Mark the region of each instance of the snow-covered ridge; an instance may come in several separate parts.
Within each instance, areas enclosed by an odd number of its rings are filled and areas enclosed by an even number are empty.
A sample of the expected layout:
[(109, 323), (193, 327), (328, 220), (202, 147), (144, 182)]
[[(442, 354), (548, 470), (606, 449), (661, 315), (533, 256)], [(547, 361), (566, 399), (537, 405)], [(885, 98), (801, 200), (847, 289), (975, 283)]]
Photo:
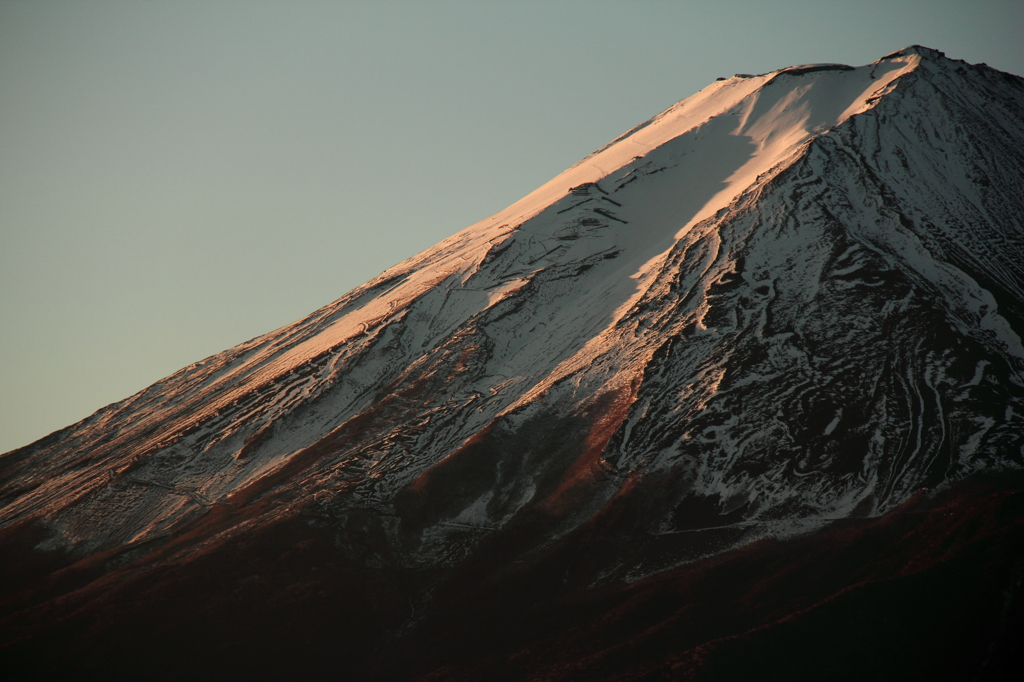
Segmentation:
[[(2, 524), (38, 518), (53, 533), (47, 545), (96, 550), (163, 538), (216, 508), (240, 514), (258, 500), (274, 500), (264, 519), (314, 510), (336, 520), (353, 509), (374, 510), (387, 532), (413, 562), (453, 561), (473, 549), (482, 529), (496, 532), (527, 509), (541, 509), (567, 532), (643, 481), (657, 481), (640, 535), (675, 538), (710, 508), (728, 517), (729, 541), (805, 528), (838, 515), (883, 513), (919, 488), (990, 466), (1018, 466), (1023, 393), (1019, 314), (1024, 309), (1023, 132), (1019, 117), (1024, 91), (1018, 80), (914, 46), (865, 66), (807, 65), (717, 81), (590, 155), (511, 207), (454, 235), (296, 323), (202, 361), (46, 440), (3, 456)], [(649, 556), (621, 569), (621, 575), (655, 571)], [(468, 483), (457, 483), (471, 460), (479, 470)], [(682, 520), (681, 503), (706, 511)]]

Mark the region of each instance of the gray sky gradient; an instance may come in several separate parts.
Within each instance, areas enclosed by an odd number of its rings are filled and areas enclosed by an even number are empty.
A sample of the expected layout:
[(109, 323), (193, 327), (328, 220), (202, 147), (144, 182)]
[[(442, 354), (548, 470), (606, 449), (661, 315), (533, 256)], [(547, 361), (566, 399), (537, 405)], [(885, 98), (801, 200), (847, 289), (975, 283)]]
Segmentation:
[(292, 322), (409, 256), (505, 207), (623, 132), (720, 77), (818, 61), (863, 65), (910, 44), (927, 44), (955, 57), (1024, 75), (1024, 3), (1017, 1), (598, 2), (279, 2), (204, 0), (200, 2), (0, 1), (0, 453), (30, 443), (213, 353)]

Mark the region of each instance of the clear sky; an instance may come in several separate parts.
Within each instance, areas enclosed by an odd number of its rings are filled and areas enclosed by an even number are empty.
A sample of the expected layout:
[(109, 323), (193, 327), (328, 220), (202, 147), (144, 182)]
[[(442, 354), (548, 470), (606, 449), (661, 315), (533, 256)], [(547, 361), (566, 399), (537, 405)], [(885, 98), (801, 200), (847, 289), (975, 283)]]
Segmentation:
[(863, 65), (912, 43), (936, 47), (950, 56), (1024, 75), (1024, 1), (757, 1), (345, 2), (206, 0), (195, 2), (0, 0), (0, 453), (34, 441), (209, 355), (294, 321), (429, 245), (505, 207), (613, 138), (720, 77), (818, 61)]

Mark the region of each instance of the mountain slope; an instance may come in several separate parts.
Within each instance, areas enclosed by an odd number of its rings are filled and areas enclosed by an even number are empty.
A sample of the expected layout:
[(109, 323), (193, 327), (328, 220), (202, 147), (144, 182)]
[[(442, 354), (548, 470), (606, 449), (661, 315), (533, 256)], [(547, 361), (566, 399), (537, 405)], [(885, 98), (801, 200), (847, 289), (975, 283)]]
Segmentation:
[[(698, 567), (826, 527), (813, 537), (835, 537), (837, 519), (860, 519), (866, 534), (911, 504), (930, 524), (939, 516), (919, 497), (937, 487), (998, 519), (979, 535), (941, 526), (929, 535), (1011, 582), (1021, 558), (1004, 548), (1019, 526), (1015, 494), (1013, 484), (975, 492), (978, 472), (998, 472), (1011, 481), (1024, 461), (1024, 82), (917, 46), (862, 67), (814, 65), (721, 80), (612, 142), (508, 209), (397, 266), (303, 320), (198, 363), (70, 428), (0, 458), (0, 530), (18, 556), (5, 609), (13, 633), (7, 651), (23, 654), (66, 627), (66, 664), (160, 614), (172, 642), (189, 641), (213, 661), (238, 656), (190, 640), (183, 620), (164, 604), (182, 596), (230, 630), (249, 617), (245, 584), (271, 600), (255, 621), (266, 624), (293, 610), (304, 623), (290, 626), (317, 642), (331, 632), (363, 652), (360, 666), (384, 671), (389, 644), (458, 630), (453, 618), (475, 594), (486, 620), (515, 612), (519, 604), (482, 596), (506, 590), (542, 613), (576, 594), (624, 594), (696, 560)], [(322, 661), (323, 653), (276, 634), (274, 644), (288, 660)], [(863, 581), (858, 568), (841, 570), (823, 596)], [(922, 549), (921, 574), (952, 561), (945, 553)], [(777, 613), (810, 609), (788, 587)], [(759, 624), (738, 619), (723, 635), (734, 636)], [(427, 670), (412, 654), (402, 676)], [(894, 563), (870, 578), (892, 580)], [(315, 609), (319, 592), (332, 609)]]

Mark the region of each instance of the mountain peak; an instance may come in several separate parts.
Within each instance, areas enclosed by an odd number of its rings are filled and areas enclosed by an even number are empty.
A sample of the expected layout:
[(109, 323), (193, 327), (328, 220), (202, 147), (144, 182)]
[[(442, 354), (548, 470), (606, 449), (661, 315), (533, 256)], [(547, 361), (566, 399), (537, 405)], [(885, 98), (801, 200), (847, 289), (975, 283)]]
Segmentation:
[(944, 52), (924, 46), (915, 44), (886, 55), (880, 61), (912, 55), (917, 55), (928, 58), (934, 59), (941, 58), (947, 58)]

